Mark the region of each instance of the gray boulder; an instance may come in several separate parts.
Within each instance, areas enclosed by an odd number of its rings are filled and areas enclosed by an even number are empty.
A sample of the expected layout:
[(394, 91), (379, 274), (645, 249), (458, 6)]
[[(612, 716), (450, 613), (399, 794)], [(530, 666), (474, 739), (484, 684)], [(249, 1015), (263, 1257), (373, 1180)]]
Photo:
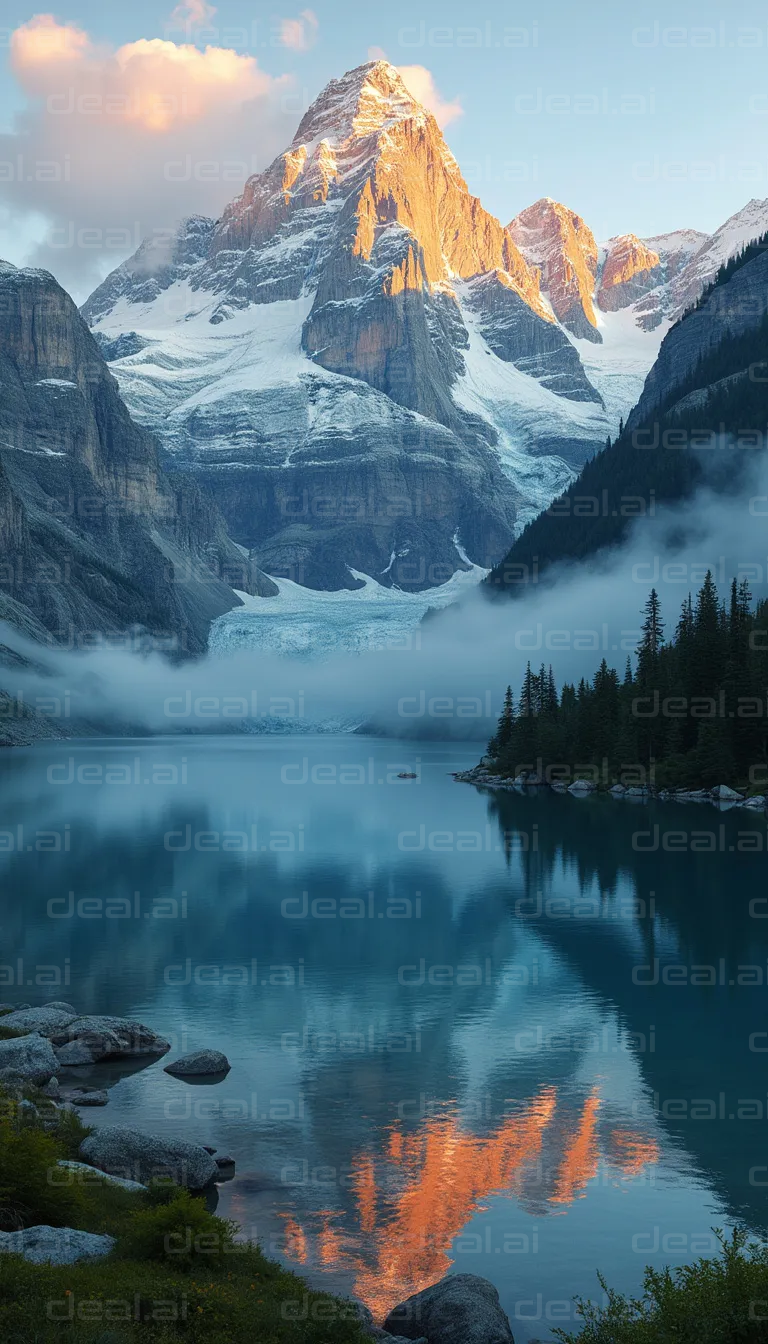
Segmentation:
[(501, 1307), (497, 1290), (488, 1280), (471, 1274), (458, 1274), (448, 1276), (425, 1290), (411, 1296), (391, 1311), (383, 1324), (384, 1330), (412, 1341), (425, 1336), (430, 1344), (515, 1344), (508, 1319)]
[(44, 1007), (16, 1010), (3, 1017), (2, 1028), (25, 1033), (34, 1032), (49, 1037), (57, 1031), (63, 1030), (77, 1016), (74, 1011), (65, 1011), (56, 1006), (50, 1005)]
[(77, 1009), (72, 1005), (64, 1001), (52, 1001), (43, 1006), (48, 1009), (56, 1009), (63, 1012), (71, 1014), (73, 1016), (77, 1016)]
[(109, 1254), (115, 1245), (115, 1239), (107, 1235), (99, 1235), (68, 1228), (54, 1228), (45, 1224), (13, 1232), (0, 1232), (0, 1251), (20, 1255), (29, 1262), (39, 1264), (69, 1265), (79, 1261), (100, 1258)]
[(109, 1095), (106, 1090), (82, 1087), (61, 1091), (61, 1099), (76, 1107), (103, 1106), (108, 1105)]
[(712, 789), (712, 797), (721, 802), (742, 802), (744, 795), (725, 785), (719, 785)]
[(70, 1184), (89, 1185), (103, 1183), (138, 1193), (146, 1191), (148, 1187), (139, 1182), (121, 1178), (99, 1170), (88, 1164), (72, 1160), (59, 1159), (57, 1166), (71, 1173)]
[[(378, 1344), (406, 1344), (405, 1336), (395, 1336), (390, 1334), (382, 1328), (375, 1325), (372, 1313), (364, 1303), (354, 1299), (346, 1299), (349, 1309), (349, 1315), (359, 1318), (363, 1333)], [(408, 1340), (407, 1344), (429, 1344), (425, 1336), (415, 1341)]]
[(121, 1040), (113, 1033), (104, 1033), (84, 1035), (63, 1045), (56, 1047), (55, 1052), (60, 1065), (67, 1067), (76, 1067), (90, 1065), (104, 1059), (119, 1055), (121, 1050)]
[(200, 1145), (180, 1140), (170, 1140), (129, 1127), (119, 1126), (105, 1126), (86, 1138), (80, 1146), (79, 1155), (82, 1160), (99, 1169), (113, 1175), (147, 1184), (154, 1179), (165, 1179), (193, 1190), (203, 1189), (212, 1184), (219, 1173), (214, 1158)]
[(88, 1048), (89, 1057), (78, 1062), (89, 1063), (112, 1057), (135, 1057), (166, 1054), (171, 1044), (144, 1024), (114, 1016), (101, 1016), (89, 1015), (74, 1018), (61, 1029), (50, 1033), (50, 1038), (58, 1051), (69, 1045), (77, 1043)]
[(568, 792), (575, 796), (584, 795), (592, 792), (596, 790), (596, 786), (593, 782), (581, 779), (573, 781), (568, 787)]
[(164, 1071), (174, 1076), (183, 1077), (197, 1077), (209, 1075), (222, 1075), (228, 1072), (231, 1067), (227, 1058), (222, 1052), (209, 1049), (204, 1049), (186, 1055), (166, 1066)]
[(7, 1040), (0, 1040), (0, 1077), (15, 1075), (38, 1086), (44, 1086), (58, 1072), (58, 1062), (50, 1042), (42, 1036), (34, 1033)]

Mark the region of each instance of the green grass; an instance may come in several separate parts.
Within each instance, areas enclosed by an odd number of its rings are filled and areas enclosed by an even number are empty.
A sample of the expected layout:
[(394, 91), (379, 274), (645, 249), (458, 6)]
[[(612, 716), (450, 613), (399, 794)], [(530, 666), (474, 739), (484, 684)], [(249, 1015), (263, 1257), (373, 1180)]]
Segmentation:
[[(337, 1344), (362, 1344), (365, 1338), (348, 1303), (308, 1289), (304, 1281), (267, 1259), (256, 1246), (236, 1242), (236, 1226), (209, 1212), (203, 1199), (165, 1184), (146, 1192), (125, 1191), (90, 1173), (68, 1173), (57, 1162), (74, 1156), (87, 1130), (69, 1112), (28, 1117), (8, 1094), (0, 1091), (0, 1227), (10, 1229), (45, 1223), (112, 1235), (117, 1243), (110, 1258), (67, 1267), (35, 1266), (14, 1255), (3, 1254), (0, 1263), (0, 1341), (16, 1344), (124, 1344), (140, 1340), (150, 1344)], [(32, 1089), (30, 1099), (42, 1100)]]
[(601, 1276), (599, 1280), (609, 1302), (601, 1309), (579, 1302), (585, 1325), (580, 1333), (555, 1330), (555, 1335), (567, 1344), (639, 1344), (764, 1344), (768, 1339), (768, 1246), (751, 1240), (743, 1230), (736, 1230), (729, 1240), (717, 1233), (721, 1246), (720, 1255), (673, 1270), (645, 1268), (643, 1296), (636, 1300), (611, 1291)]

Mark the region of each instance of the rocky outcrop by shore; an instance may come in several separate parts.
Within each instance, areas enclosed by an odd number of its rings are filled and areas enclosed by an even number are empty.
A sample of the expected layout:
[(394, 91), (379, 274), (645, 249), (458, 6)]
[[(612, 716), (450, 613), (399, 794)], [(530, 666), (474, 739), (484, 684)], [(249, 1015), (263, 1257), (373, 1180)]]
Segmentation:
[(585, 797), (598, 792), (618, 800), (675, 802), (682, 803), (698, 802), (709, 803), (724, 811), (738, 806), (756, 812), (765, 812), (768, 807), (768, 796), (761, 794), (747, 796), (724, 784), (708, 789), (658, 789), (653, 786), (626, 786), (620, 782), (604, 788), (587, 779), (577, 779), (569, 784), (559, 780), (551, 781), (533, 771), (523, 771), (514, 776), (502, 776), (483, 762), (467, 771), (452, 772), (456, 781), (496, 790), (520, 792), (535, 788), (547, 789), (560, 794), (567, 793), (575, 797)]

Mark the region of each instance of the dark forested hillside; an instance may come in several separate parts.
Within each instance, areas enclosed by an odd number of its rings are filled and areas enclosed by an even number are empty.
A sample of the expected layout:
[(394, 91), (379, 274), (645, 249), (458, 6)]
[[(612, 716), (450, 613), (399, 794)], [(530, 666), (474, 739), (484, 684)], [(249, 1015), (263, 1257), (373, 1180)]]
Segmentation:
[(488, 576), (487, 587), (514, 595), (533, 573), (540, 574), (556, 562), (577, 561), (623, 541), (633, 520), (654, 514), (659, 504), (686, 499), (704, 479), (717, 491), (738, 491), (750, 464), (765, 451), (768, 433), (768, 252), (756, 243), (722, 270), (699, 304), (667, 333), (640, 402), (617, 438), (587, 464), (576, 481), (524, 530), (505, 558)]
[(768, 601), (753, 607), (747, 582), (733, 583), (728, 604), (721, 604), (710, 572), (694, 601), (689, 595), (683, 603), (675, 629), (667, 638), (658, 594), (652, 590), (644, 610), (643, 632), (634, 673), (629, 660), (621, 676), (603, 660), (591, 680), (557, 688), (551, 668), (527, 669), (517, 703), (510, 687), (489, 753), (503, 775), (515, 776), (521, 771), (533, 771), (548, 783), (586, 776), (603, 785), (618, 782), (669, 787), (738, 785), (748, 790), (765, 789), (768, 778)]

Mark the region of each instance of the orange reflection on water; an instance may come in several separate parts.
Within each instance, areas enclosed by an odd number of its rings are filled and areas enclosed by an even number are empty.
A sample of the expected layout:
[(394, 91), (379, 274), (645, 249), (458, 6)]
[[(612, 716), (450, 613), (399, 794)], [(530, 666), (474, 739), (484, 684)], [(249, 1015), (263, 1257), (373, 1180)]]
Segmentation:
[(654, 1166), (659, 1160), (659, 1148), (656, 1140), (638, 1134), (632, 1131), (615, 1129), (611, 1132), (609, 1144), (614, 1165), (618, 1166), (625, 1177), (638, 1175), (645, 1166)]
[[(463, 1130), (458, 1115), (429, 1116), (420, 1128), (407, 1134), (393, 1124), (379, 1157), (365, 1151), (352, 1162), (352, 1188), (357, 1215), (357, 1228), (345, 1227), (343, 1211), (322, 1211), (312, 1259), (324, 1268), (353, 1272), (355, 1293), (380, 1320), (395, 1303), (441, 1278), (452, 1265), (452, 1243), (492, 1194), (515, 1194), (528, 1206), (560, 1210), (584, 1194), (588, 1182), (596, 1176), (602, 1152), (626, 1177), (637, 1175), (645, 1165), (658, 1159), (658, 1146), (653, 1139), (627, 1129), (598, 1128), (601, 1102), (596, 1090), (581, 1103), (575, 1123), (571, 1106), (559, 1111), (555, 1087), (545, 1085), (527, 1106), (506, 1118), (493, 1133), (478, 1135)], [(290, 1215), (285, 1224), (289, 1256), (307, 1264), (307, 1238)]]
[(556, 1204), (568, 1204), (578, 1197), (582, 1197), (587, 1184), (597, 1173), (599, 1158), (599, 1150), (596, 1131), (600, 1097), (594, 1092), (585, 1100), (579, 1125), (572, 1139), (567, 1145), (557, 1174), (555, 1186), (551, 1201)]
[[(540, 1155), (543, 1133), (556, 1108), (555, 1089), (547, 1086), (521, 1115), (507, 1118), (496, 1133), (480, 1137), (462, 1131), (457, 1117), (429, 1117), (421, 1132), (394, 1144), (395, 1151), (402, 1151), (403, 1187), (388, 1198), (389, 1211), (383, 1218), (374, 1213), (372, 1263), (365, 1263), (359, 1257), (355, 1291), (376, 1315), (383, 1315), (391, 1304), (439, 1279), (451, 1265), (450, 1245), (483, 1200), (494, 1191), (514, 1188), (519, 1175)], [(371, 1206), (367, 1188), (362, 1197), (359, 1184), (356, 1190), (361, 1221), (370, 1216)]]
[(308, 1251), (306, 1235), (303, 1229), (291, 1215), (283, 1215), (285, 1234), (285, 1246), (286, 1254), (299, 1263), (306, 1264), (308, 1259)]

